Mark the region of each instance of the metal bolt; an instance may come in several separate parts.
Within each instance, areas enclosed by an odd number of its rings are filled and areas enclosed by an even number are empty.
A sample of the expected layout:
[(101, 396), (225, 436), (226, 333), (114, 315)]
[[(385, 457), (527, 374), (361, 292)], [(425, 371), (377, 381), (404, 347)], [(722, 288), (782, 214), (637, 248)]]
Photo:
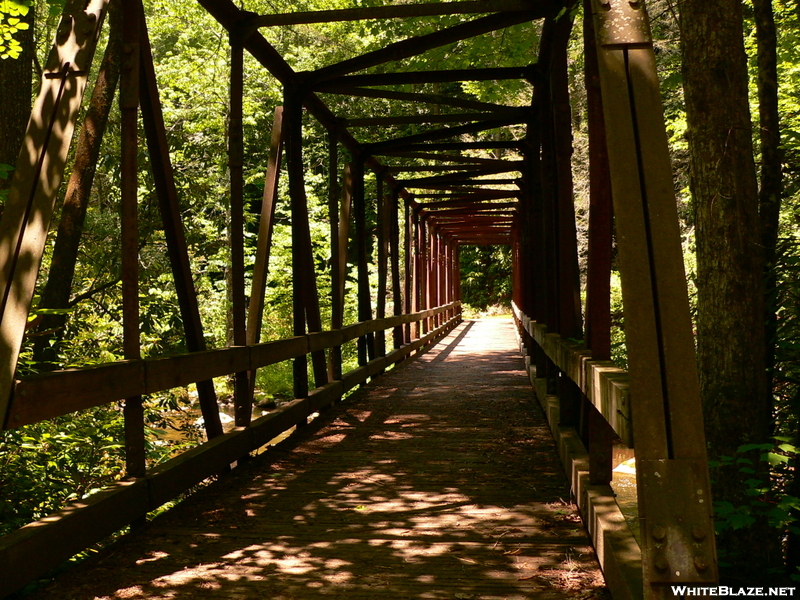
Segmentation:
[(703, 541), (706, 537), (706, 533), (705, 529), (698, 525), (695, 525), (692, 529), (691, 534), (694, 540), (698, 542)]
[(669, 563), (664, 555), (660, 555), (655, 558), (654, 565), (657, 570), (662, 571), (666, 571), (669, 567)]
[(641, 7), (641, 2), (637, 0), (629, 0), (629, 4), (631, 8), (636, 9), (642, 8)]
[(708, 569), (709, 565), (706, 557), (702, 556), (696, 556), (694, 559), (694, 564), (698, 572), (699, 571), (704, 571)]
[(652, 535), (655, 540), (659, 542), (663, 541), (666, 537), (666, 529), (662, 526), (654, 526), (652, 530)]

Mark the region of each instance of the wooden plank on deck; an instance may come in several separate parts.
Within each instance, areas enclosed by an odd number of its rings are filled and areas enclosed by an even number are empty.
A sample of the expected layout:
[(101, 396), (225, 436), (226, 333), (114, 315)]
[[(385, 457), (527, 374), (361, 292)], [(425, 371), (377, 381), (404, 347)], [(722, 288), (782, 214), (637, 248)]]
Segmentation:
[(417, 598), (450, 600), (609, 598), (588, 538), (569, 499), (567, 484), (549, 429), (534, 401), (510, 322), (496, 319), (461, 324), (430, 352), (377, 379), (343, 403), (339, 403), (296, 434), (195, 495), (148, 525), (60, 578), (34, 600), (135, 598), (153, 600), (169, 598), (194, 599)]

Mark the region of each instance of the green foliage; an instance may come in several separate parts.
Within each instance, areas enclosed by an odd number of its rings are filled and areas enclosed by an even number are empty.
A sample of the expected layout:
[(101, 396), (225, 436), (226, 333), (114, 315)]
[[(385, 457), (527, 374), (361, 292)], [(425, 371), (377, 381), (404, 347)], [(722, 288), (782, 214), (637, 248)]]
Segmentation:
[(709, 461), (713, 479), (716, 470), (736, 470), (740, 475), (746, 502), (736, 505), (728, 501), (714, 501), (717, 532), (741, 529), (751, 526), (761, 519), (765, 521), (772, 527), (784, 531), (788, 529), (796, 533), (800, 533), (798, 525), (798, 511), (800, 511), (800, 499), (787, 491), (787, 483), (793, 471), (793, 463), (800, 451), (797, 447), (789, 442), (789, 438), (776, 437), (774, 443), (749, 444), (740, 446), (734, 456), (723, 456), (717, 461)]
[(17, 39), (15, 39), (15, 35), (20, 31), (29, 29), (30, 25), (22, 20), (28, 13), (32, 5), (33, 0), (0, 0), (0, 59), (14, 59), (18, 58), (22, 51), (22, 47)]
[(510, 307), (511, 299), (511, 254), (509, 246), (500, 245), (496, 246), (462, 246), (460, 252), (461, 282), (462, 300), (465, 305), (480, 312), (485, 310), (490, 306), (498, 306)]

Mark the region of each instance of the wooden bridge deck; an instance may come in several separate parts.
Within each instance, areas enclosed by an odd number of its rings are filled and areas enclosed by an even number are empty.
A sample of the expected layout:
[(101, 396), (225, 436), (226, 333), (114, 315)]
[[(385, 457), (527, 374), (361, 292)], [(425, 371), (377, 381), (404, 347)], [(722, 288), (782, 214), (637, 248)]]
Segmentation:
[(517, 351), (511, 320), (493, 319), (463, 323), (431, 351), (381, 377), (292, 436), (67, 574), (36, 595), (36, 599), (78, 600), (119, 598), (188, 600), (193, 599), (417, 598), (451, 600), (608, 598), (589, 540), (568, 500), (567, 485), (548, 428), (535, 401)]

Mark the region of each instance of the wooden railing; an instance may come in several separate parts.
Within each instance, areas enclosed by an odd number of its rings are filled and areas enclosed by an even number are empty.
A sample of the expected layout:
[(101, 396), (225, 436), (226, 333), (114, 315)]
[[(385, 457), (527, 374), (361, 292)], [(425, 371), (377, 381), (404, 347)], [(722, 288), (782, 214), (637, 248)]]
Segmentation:
[(233, 347), (170, 357), (125, 361), (81, 369), (70, 369), (32, 377), (15, 383), (9, 428), (37, 422), (75, 411), (117, 401), (121, 398), (165, 390), (216, 377), (258, 368), (338, 346), (365, 335), (412, 323), (442, 323), (427, 333), (310, 392), (306, 398), (295, 399), (244, 427), (235, 428), (152, 469), (142, 478), (119, 482), (85, 499), (73, 503), (62, 510), (0, 538), (0, 598), (13, 592), (75, 554), (141, 518), (208, 477), (222, 472), (235, 462), (342, 397), (345, 393), (421, 348), (440, 339), (461, 322), (460, 301), (419, 312), (363, 322), (339, 329), (249, 346)]
[[(573, 425), (565, 425), (561, 418), (561, 402), (557, 393), (551, 393), (544, 373), (539, 373), (530, 352), (532, 344), (537, 344), (538, 348), (557, 369), (559, 373), (574, 383), (626, 446), (633, 448), (633, 425), (631, 419), (628, 373), (608, 361), (593, 360), (589, 350), (554, 333), (548, 333), (545, 326), (532, 320), (513, 303), (513, 314), (520, 336), (520, 346), (535, 394), (546, 416), (571, 488), (571, 493), (580, 510), (582, 518), (591, 536), (608, 586), (615, 600), (640, 600), (644, 593), (641, 549), (616, 500), (616, 495), (608, 483), (594, 483), (591, 479), (590, 455), (578, 430)], [(608, 448), (592, 448), (592, 452), (611, 452), (610, 441), (607, 437)]]

